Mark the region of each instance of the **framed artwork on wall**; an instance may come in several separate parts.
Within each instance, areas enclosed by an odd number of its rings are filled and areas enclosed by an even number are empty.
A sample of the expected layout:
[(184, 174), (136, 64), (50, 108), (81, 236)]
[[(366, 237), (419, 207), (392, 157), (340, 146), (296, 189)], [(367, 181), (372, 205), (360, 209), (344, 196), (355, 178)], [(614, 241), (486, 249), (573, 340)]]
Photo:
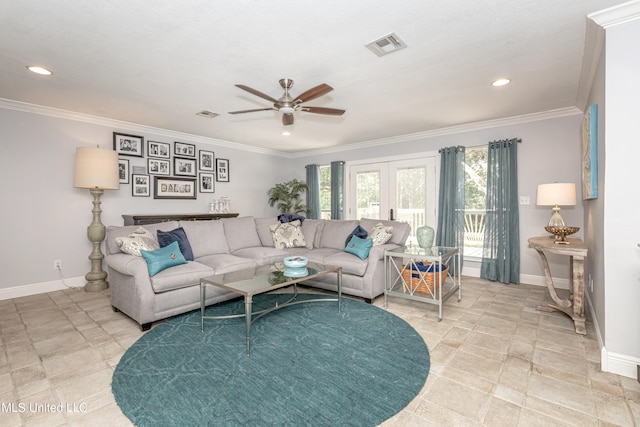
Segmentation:
[(215, 193), (215, 179), (213, 173), (199, 173), (199, 189), (200, 193)]
[(132, 156), (139, 157), (143, 157), (143, 137), (114, 132), (113, 135), (113, 142), (114, 150), (120, 155)]
[(154, 176), (154, 199), (197, 199), (196, 188), (196, 179)]
[(147, 153), (148, 157), (170, 159), (170, 144), (161, 142), (151, 141), (147, 140)]
[(170, 162), (171, 161), (167, 160), (148, 158), (147, 161), (148, 167), (147, 169), (149, 174), (154, 175), (170, 175)]
[(593, 104), (586, 110), (582, 125), (582, 188), (583, 200), (596, 199), (598, 196), (598, 155), (597, 138), (598, 130), (597, 126), (598, 116), (598, 108), (597, 104)]
[(195, 145), (186, 143), (178, 142), (174, 142), (174, 154), (179, 156), (186, 157), (191, 157), (196, 158), (196, 152)]
[(150, 176), (148, 175), (136, 174), (132, 174), (132, 197), (150, 197)]
[(194, 177), (197, 176), (197, 164), (196, 159), (190, 159), (184, 158), (174, 157), (174, 175), (179, 176), (190, 176)]
[(214, 152), (202, 150), (199, 150), (199, 171), (214, 171)]
[(221, 182), (229, 182), (230, 177), (229, 170), (229, 159), (224, 159), (216, 158), (216, 181)]
[(129, 160), (127, 159), (120, 159), (118, 160), (119, 166), (119, 183), (122, 184), (129, 184)]

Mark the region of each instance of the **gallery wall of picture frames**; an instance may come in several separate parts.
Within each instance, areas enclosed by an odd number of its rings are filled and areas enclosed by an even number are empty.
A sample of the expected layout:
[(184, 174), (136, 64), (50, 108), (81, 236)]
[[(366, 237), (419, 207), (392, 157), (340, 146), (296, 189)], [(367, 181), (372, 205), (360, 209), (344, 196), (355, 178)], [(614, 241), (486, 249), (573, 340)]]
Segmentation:
[[(117, 132), (113, 132), (113, 149), (119, 154), (119, 172), (120, 184), (131, 184), (131, 196), (136, 197), (149, 197), (153, 194), (154, 199), (196, 199), (198, 193), (215, 193), (216, 182), (230, 183), (230, 163), (228, 159), (217, 158), (213, 151), (197, 149), (195, 144), (173, 141), (173, 149), (171, 143), (148, 140), (141, 136)], [(143, 166), (132, 164), (138, 161), (143, 158)]]

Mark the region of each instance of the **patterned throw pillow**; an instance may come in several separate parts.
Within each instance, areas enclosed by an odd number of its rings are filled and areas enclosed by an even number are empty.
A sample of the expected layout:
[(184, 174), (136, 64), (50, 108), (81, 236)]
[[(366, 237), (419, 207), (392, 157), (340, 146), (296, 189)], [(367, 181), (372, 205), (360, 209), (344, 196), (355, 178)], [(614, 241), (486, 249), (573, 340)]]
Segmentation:
[(306, 240), (301, 228), (301, 224), (299, 220), (296, 220), (291, 222), (278, 224), (270, 226), (275, 248), (284, 249), (298, 247), (306, 247)]
[(386, 243), (391, 239), (393, 232), (393, 226), (386, 226), (381, 223), (377, 223), (372, 229), (369, 236), (373, 241), (373, 246), (382, 245)]
[(152, 251), (160, 248), (158, 241), (154, 235), (143, 227), (139, 227), (127, 237), (119, 237), (115, 239), (118, 246), (122, 252), (136, 256), (141, 257), (140, 250)]

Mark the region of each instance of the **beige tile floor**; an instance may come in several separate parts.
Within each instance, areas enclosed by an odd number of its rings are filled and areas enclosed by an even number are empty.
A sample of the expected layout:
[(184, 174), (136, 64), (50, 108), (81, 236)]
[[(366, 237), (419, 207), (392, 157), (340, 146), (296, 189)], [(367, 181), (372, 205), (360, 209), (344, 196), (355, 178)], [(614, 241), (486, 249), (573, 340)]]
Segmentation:
[[(635, 380), (599, 371), (600, 355), (592, 324), (588, 323), (588, 336), (574, 334), (570, 320), (563, 314), (538, 312), (534, 307), (548, 300), (545, 288), (525, 285), (508, 286), (471, 278), (463, 278), (463, 299), (458, 303), (453, 297), (445, 304), (443, 321), (437, 322), (437, 307), (396, 298), (389, 300), (389, 309), (410, 323), (425, 339), (431, 354), (431, 371), (423, 390), (405, 409), (384, 423), (385, 427), (409, 426), (640, 426), (640, 384)], [(120, 357), (142, 334), (136, 324), (120, 313), (111, 311), (107, 292), (94, 294), (78, 290), (66, 290), (0, 302), (0, 326), (2, 349), (0, 356), (0, 426), (131, 426), (116, 404), (110, 390), (111, 375)], [(384, 298), (380, 297), (374, 303), (382, 307)]]

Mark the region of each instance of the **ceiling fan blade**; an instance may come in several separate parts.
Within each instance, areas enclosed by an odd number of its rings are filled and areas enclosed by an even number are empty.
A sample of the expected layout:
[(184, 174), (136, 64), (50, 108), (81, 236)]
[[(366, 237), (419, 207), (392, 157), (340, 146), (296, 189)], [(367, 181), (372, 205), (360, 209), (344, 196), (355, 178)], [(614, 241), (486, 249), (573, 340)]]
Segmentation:
[(332, 108), (318, 107), (312, 107), (302, 106), (300, 111), (303, 111), (317, 114), (334, 115), (338, 116), (344, 114), (346, 110)]
[(272, 102), (276, 104), (277, 100), (270, 96), (259, 91), (244, 85), (238, 84), (235, 85), (235, 86), (255, 95), (262, 98)]
[(262, 111), (276, 110), (277, 109), (271, 107), (269, 108), (252, 109), (246, 110), (242, 110), (238, 111), (228, 112), (228, 114), (237, 114), (253, 112)]
[(308, 90), (297, 97), (294, 101), (294, 103), (302, 103), (317, 98), (326, 94), (334, 89), (330, 86), (324, 83)]
[(292, 125), (294, 121), (294, 118), (292, 113), (284, 113), (282, 117), (282, 121), (284, 126)]

